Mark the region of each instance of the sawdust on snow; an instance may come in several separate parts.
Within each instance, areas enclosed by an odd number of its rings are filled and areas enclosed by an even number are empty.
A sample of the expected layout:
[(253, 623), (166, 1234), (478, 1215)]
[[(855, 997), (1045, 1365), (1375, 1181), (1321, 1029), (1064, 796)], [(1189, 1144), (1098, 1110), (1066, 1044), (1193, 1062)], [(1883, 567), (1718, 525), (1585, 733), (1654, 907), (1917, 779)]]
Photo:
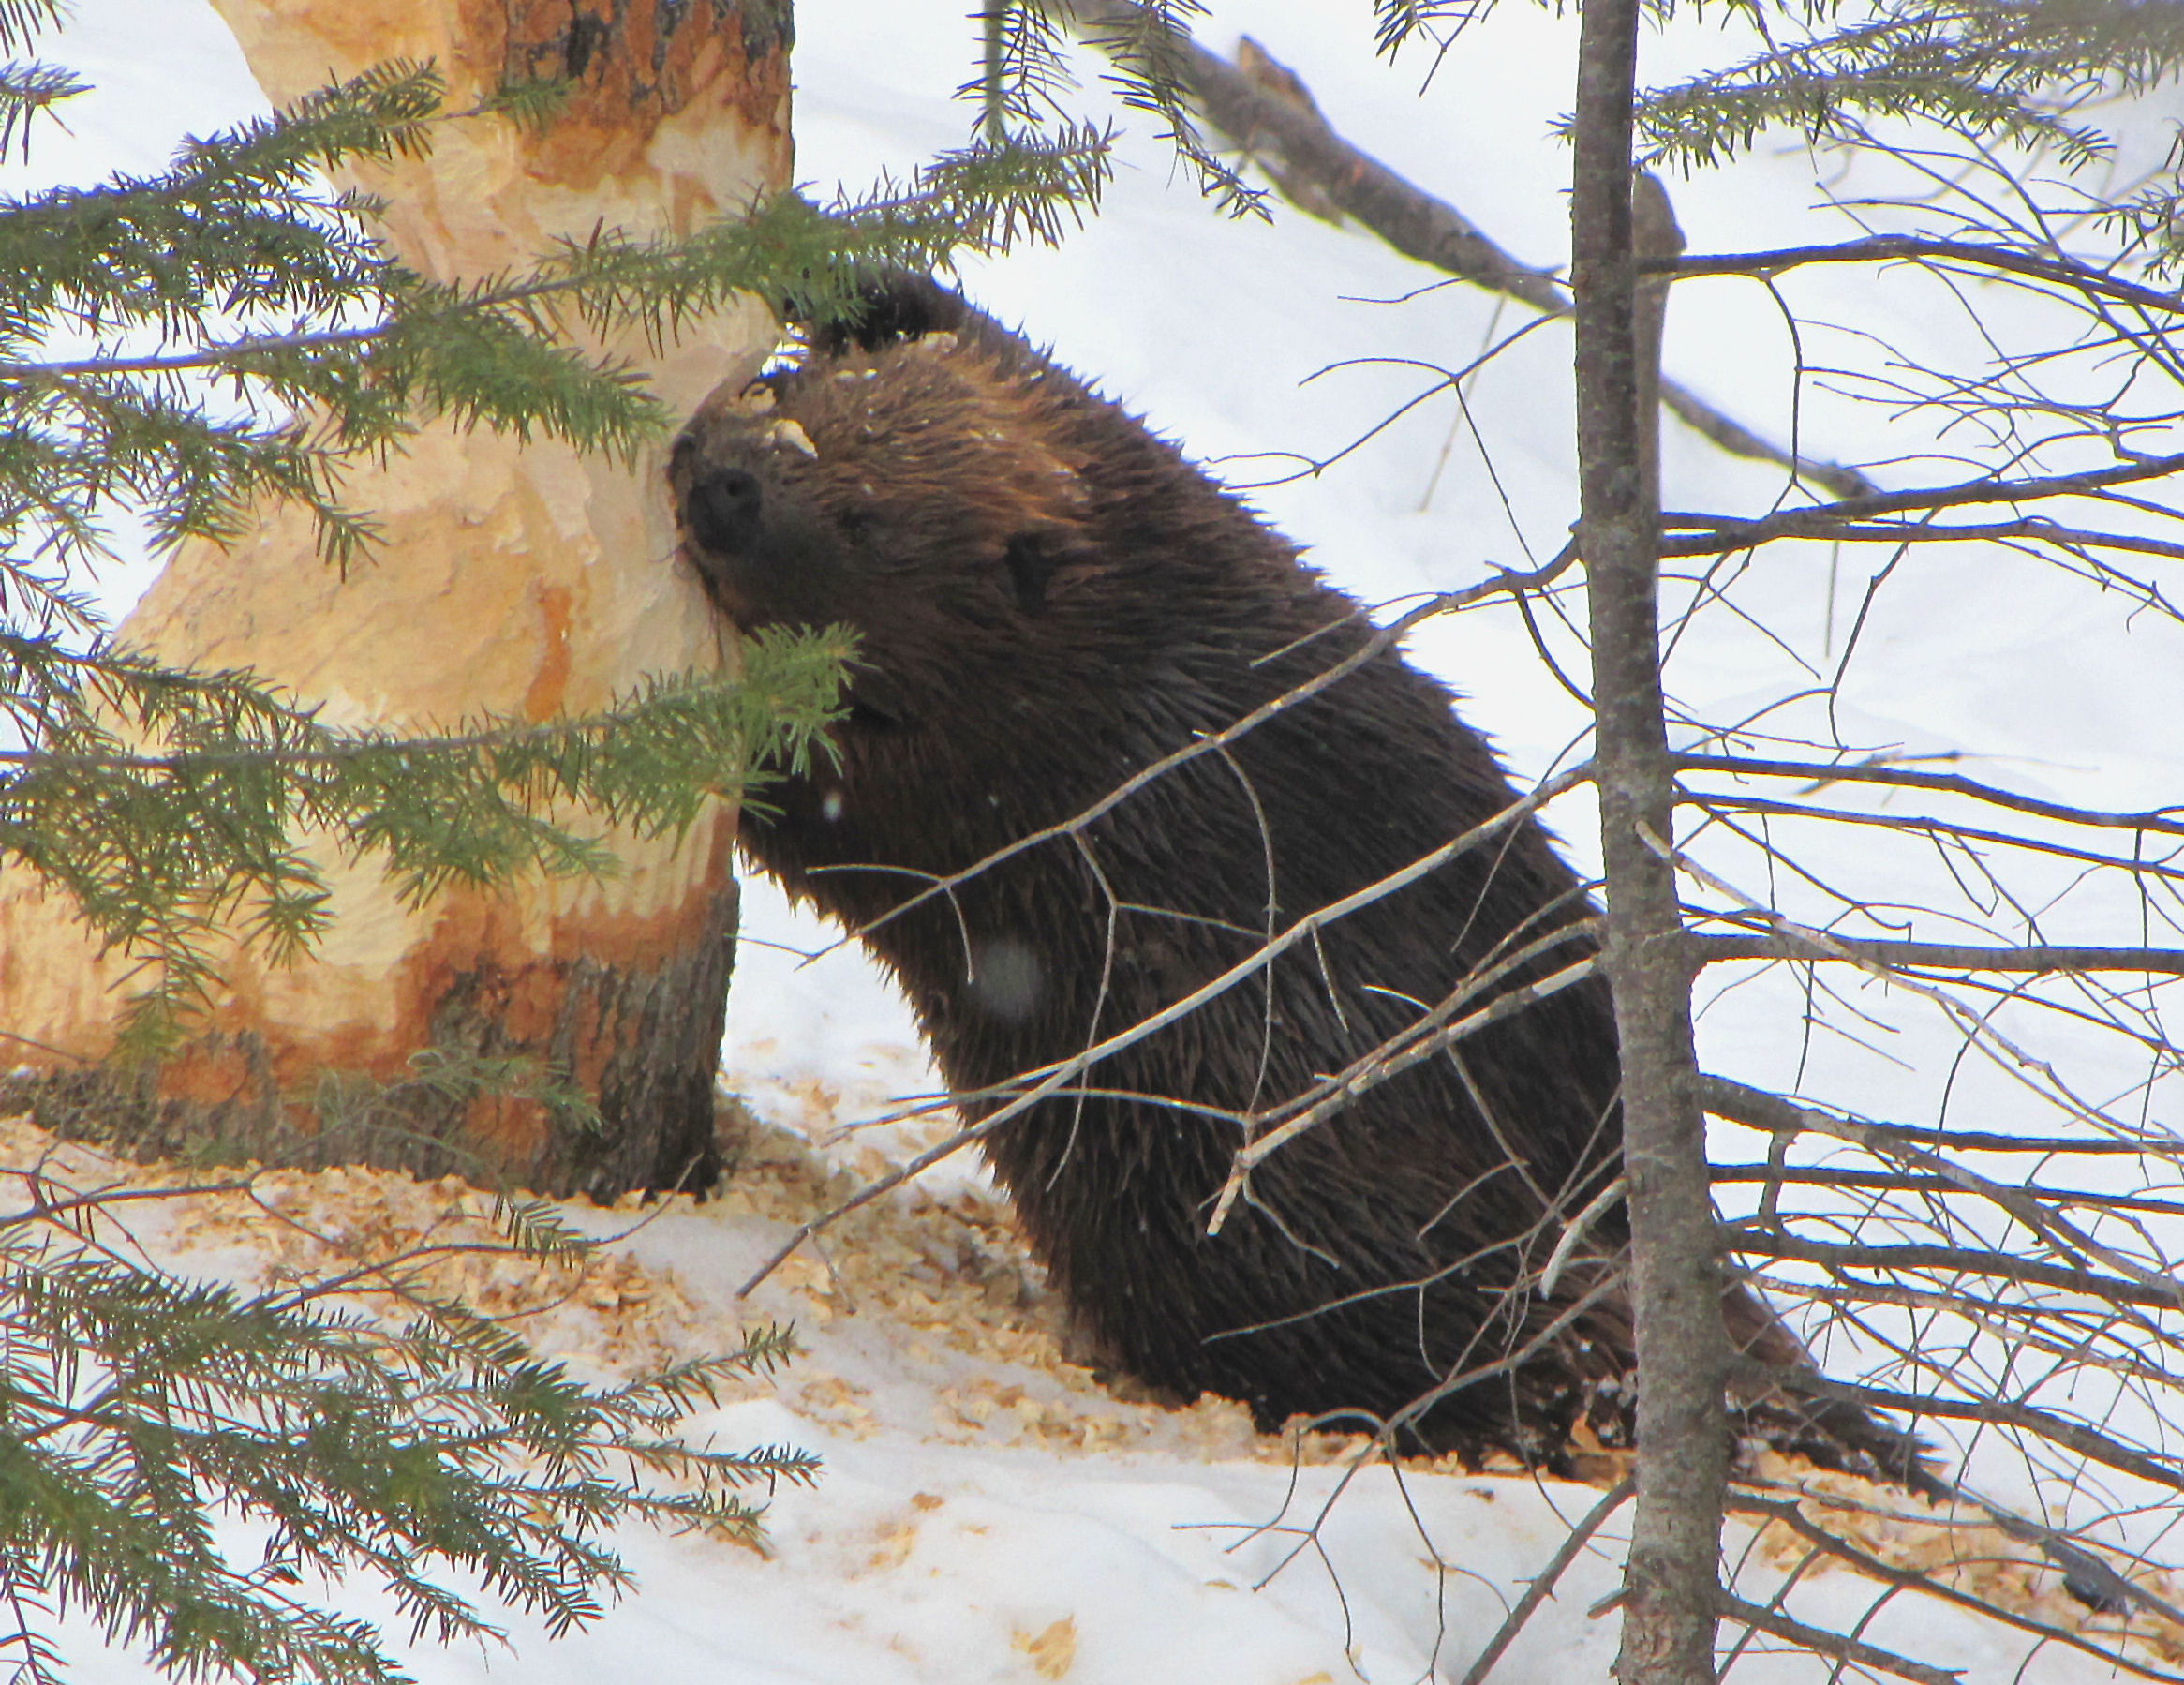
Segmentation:
[[(1319, 1464), (1374, 1454), (1353, 1435), (1260, 1435), (1241, 1404), (1208, 1396), (1186, 1405), (1131, 1395), (1069, 1357), (1064, 1322), (1002, 1198), (978, 1186), (907, 1187), (857, 1210), (790, 1257), (748, 1303), (695, 1291), (674, 1267), (642, 1260), (629, 1235), (663, 1213), (691, 1210), (691, 1197), (620, 1202), (628, 1230), (575, 1259), (528, 1256), (512, 1244), (501, 1200), (452, 1175), (430, 1181), (363, 1166), (305, 1171), (131, 1163), (49, 1135), (22, 1118), (0, 1120), (0, 1174), (22, 1188), (116, 1189), (163, 1198), (133, 1202), (130, 1222), (146, 1255), (186, 1270), (191, 1259), (268, 1289), (343, 1275), (352, 1303), (389, 1314), (425, 1295), (508, 1323), (539, 1351), (625, 1375), (738, 1345), (749, 1322), (795, 1320), (805, 1352), (773, 1381), (753, 1380), (806, 1418), (859, 1437), (884, 1428), (943, 1442)], [(2035, 1552), (1973, 1512), (1948, 1513), (1901, 1491), (1758, 1451), (1747, 1470), (1773, 1497), (1792, 1499), (1805, 1519), (1849, 1542), (1887, 1573), (1914, 1573), (2001, 1611), (2063, 1631), (2130, 1635), (2168, 1663), (2184, 1663), (2184, 1631), (2144, 1613), (2088, 1613)], [(729, 1176), (704, 1207), (715, 1222), (755, 1230), (760, 1255), (796, 1226), (839, 1203), (884, 1162), (868, 1150), (837, 1164), (798, 1136), (728, 1108)], [(929, 1368), (930, 1422), (883, 1421), (872, 1385), (837, 1359), (837, 1335), (877, 1325), (911, 1364)], [(1778, 1520), (1761, 1527), (1752, 1548), (1774, 1566), (1810, 1574), (1847, 1570)], [(1463, 1473), (1484, 1486), (1528, 1479), (1519, 1469), (1470, 1472), (1447, 1460), (1417, 1469)], [(1594, 1471), (1604, 1484), (1620, 1472), (1618, 1456), (1601, 1455)], [(2164, 1579), (2147, 1589), (2175, 1603), (2184, 1592)]]

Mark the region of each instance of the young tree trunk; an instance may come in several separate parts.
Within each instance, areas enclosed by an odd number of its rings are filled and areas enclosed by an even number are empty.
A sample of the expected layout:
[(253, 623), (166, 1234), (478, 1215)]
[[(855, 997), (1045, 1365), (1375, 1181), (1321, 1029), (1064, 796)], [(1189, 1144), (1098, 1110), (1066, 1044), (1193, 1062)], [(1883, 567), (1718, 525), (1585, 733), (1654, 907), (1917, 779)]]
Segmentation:
[(1597, 755), (1608, 912), (1604, 958), (1613, 990), (1621, 1048), (1625, 1156), (1632, 1234), (1631, 1289), (1639, 1353), (1635, 1512), (1617, 1674), (1624, 1685), (1699, 1685), (1713, 1680), (1719, 1539), (1729, 1444), (1723, 1408), (1726, 1351), (1701, 1111), (1694, 1096), (1689, 985), (1673, 868), (1659, 851), (1672, 837), (1672, 792), (1659, 674), (1656, 455), (1657, 342), (1640, 329), (1630, 137), (1639, 0), (1589, 0), (1582, 14), (1572, 201), (1581, 550), (1588, 572)]
[[(213, 1135), (240, 1152), (373, 1158), (422, 1171), (481, 1170), (556, 1192), (613, 1193), (709, 1180), (716, 1171), (711, 1095), (734, 938), (733, 814), (716, 811), (676, 844), (609, 833), (623, 870), (606, 881), (528, 882), (498, 895), (455, 890), (419, 909), (402, 906), (376, 865), (356, 866), (305, 839), (334, 884), (334, 931), (314, 956), (285, 971), (239, 947), (223, 958), (226, 989), (200, 1035), (151, 1069), (105, 1066), (126, 959), (98, 955), (64, 899), (20, 874), (0, 880), (0, 1022), (32, 1069), (11, 1085), (49, 1123), (90, 1128), (139, 1150), (171, 1150)], [(322, 707), (331, 724), (429, 728), (484, 712), (532, 720), (602, 707), (647, 673), (732, 664), (733, 640), (676, 557), (658, 449), (625, 467), (559, 446), (440, 430), (347, 484), (347, 500), (377, 517), (381, 543), (345, 576), (316, 558), (309, 519), (277, 509), (231, 545), (186, 544), (123, 630), (120, 640), (177, 665), (249, 668)], [(432, 156), (360, 169), (353, 183), (385, 200), (384, 235), (409, 264), (439, 280), (484, 276), (604, 226), (678, 234), (789, 182), (787, 1), (497, 0), (457, 7), (408, 0), (217, 0), (262, 85), (277, 103), (391, 57), (436, 60), (459, 112), (510, 82), (566, 75), (575, 91), (542, 130), (486, 117), (439, 125)], [(575, 1128), (529, 1100), (453, 1098), (411, 1081), (376, 1107), (368, 1126), (313, 1140), (312, 1078), (333, 1068), (402, 1084), (413, 1051), (431, 1046), (481, 1055), (526, 1055), (595, 1096), (606, 1129)], [(726, 377), (756, 368), (777, 334), (756, 301), (691, 324), (661, 359), (639, 340), (608, 348), (646, 365), (670, 407), (689, 408)]]

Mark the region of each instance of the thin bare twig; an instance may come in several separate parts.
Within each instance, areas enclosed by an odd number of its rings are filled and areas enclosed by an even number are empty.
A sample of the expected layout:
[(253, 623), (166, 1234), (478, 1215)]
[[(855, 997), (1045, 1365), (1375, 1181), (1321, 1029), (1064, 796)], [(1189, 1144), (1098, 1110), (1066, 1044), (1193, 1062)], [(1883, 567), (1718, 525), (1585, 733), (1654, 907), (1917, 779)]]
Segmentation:
[(1842, 1117), (1716, 1076), (1702, 1075), (1698, 1079), (1699, 1098), (1710, 1112), (1758, 1128), (1784, 1134), (1817, 1133), (1857, 1145), (1875, 1155), (1908, 1162), (1964, 1192), (1987, 1200), (2059, 1252), (2074, 1253), (2155, 1290), (2175, 1285), (2167, 1272), (2147, 1269), (2109, 1248), (2022, 1188), (1996, 1183), (1939, 1155), (1903, 1142), (1898, 1132), (1877, 1130), (1859, 1119)]
[(1202, 755), (1220, 753), (1268, 720), (1311, 698), (1396, 645), (1416, 626), (1439, 615), (1456, 612), (1498, 596), (1544, 589), (1575, 565), (1577, 555), (1573, 543), (1538, 568), (1525, 571), (1502, 570), (1476, 585), (1429, 598), (1374, 631), (1357, 649), (1310, 679), (1252, 710), (1221, 731), (1202, 736), (1150, 765), (1070, 818), (1016, 840), (958, 872), (934, 879), (914, 895), (811, 956), (813, 960), (853, 940), (859, 939), (936, 897), (944, 896), (1004, 861), (1047, 841), (1081, 835), (1093, 822), (1167, 773)]
[(2184, 949), (2089, 947), (1954, 945), (1837, 937), (1847, 953), (1839, 956), (1814, 953), (1808, 944), (1775, 936), (1717, 936), (1694, 934), (1688, 938), (1689, 950), (1699, 964), (1757, 959), (1793, 959), (1806, 963), (1836, 959), (1863, 965), (1903, 966), (1953, 971), (2039, 974), (2131, 972), (2184, 974)]
[[(2050, 1264), (1985, 1248), (1914, 1243), (1873, 1245), (1846, 1242), (1823, 1242), (1731, 1222), (1724, 1227), (1724, 1248), (1728, 1251), (1820, 1264), (1833, 1269), (1863, 1269), (1899, 1277), (1917, 1272), (1977, 1275), (2076, 1293), (2113, 1304), (2145, 1306), (2172, 1311), (2184, 1310), (2184, 1286), (2146, 1286), (2075, 1266)], [(1899, 1402), (1887, 1408), (1909, 1408)]]
[(1607, 1492), (1573, 1528), (1459, 1681), (1457, 1685), (1481, 1685), (1510, 1643), (1516, 1638), (1541, 1603), (1551, 1595), (1559, 1579), (1605, 1522), (1631, 1497), (1635, 1483), (1627, 1476)]
[(1924, 1685), (1958, 1685), (1963, 1670), (1939, 1668), (1851, 1637), (1810, 1625), (1724, 1591), (1718, 1596), (1718, 1612), (1727, 1618), (1790, 1642), (1812, 1653), (1863, 1665)]
[(1894, 261), (1939, 261), (2019, 275), (2169, 318), (2184, 310), (2184, 297), (2133, 283), (2069, 259), (1990, 246), (1910, 235), (1887, 234), (1843, 242), (1737, 254), (1714, 254), (1694, 258), (1686, 256), (1641, 267), (1684, 277), (1704, 276), (1775, 276), (1794, 267), (1828, 263), (1879, 264)]
[(1736, 1514), (1760, 1516), (1777, 1522), (1825, 1553), (1855, 1568), (1861, 1574), (1892, 1587), (1923, 1594), (2099, 1659), (2122, 1671), (2168, 1685), (2184, 1685), (2184, 1675), (2152, 1668), (2134, 1661), (2119, 1648), (2103, 1648), (2070, 1629), (2028, 1618), (1913, 1570), (1900, 1568), (1865, 1551), (1805, 1515), (1797, 1501), (1769, 1499), (1733, 1488), (1724, 1506)]
[[(1980, 1423), (2029, 1432), (2101, 1465), (2173, 1490), (2184, 1491), (2184, 1463), (2152, 1454), (2054, 1412), (1997, 1398), (1957, 1398), (1931, 1393), (1916, 1394), (1836, 1380), (1811, 1369), (1796, 1370), (1739, 1356), (1731, 1360), (1731, 1376), (1750, 1386), (1775, 1388), (1866, 1408), (1913, 1416)], [(2172, 1291), (2168, 1304), (2175, 1308), (2178, 1295)]]
[(2184, 807), (2114, 812), (2087, 809), (2026, 796), (1954, 773), (1924, 772), (1875, 760), (1852, 762), (1797, 761), (1691, 753), (1675, 754), (1671, 761), (1678, 771), (1713, 771), (1744, 776), (1805, 780), (1819, 785), (1839, 783), (1869, 783), (1948, 793), (2064, 823), (2184, 837)]
[[(1563, 285), (1552, 272), (1524, 264), (1494, 243), (1455, 207), (1411, 183), (1343, 139), (1323, 118), (1300, 80), (1245, 37), (1234, 65), (1194, 41), (1179, 37), (1177, 45), (1184, 77), (1209, 122), (1260, 164), (1285, 200), (1308, 214), (1336, 223), (1348, 216), (1405, 256), (1553, 316), (1567, 315), (1570, 306)], [(1796, 455), (1764, 439), (1673, 380), (1660, 384), (1660, 405), (1726, 453), (1783, 466), (1841, 498), (1874, 490), (1874, 482), (1854, 469)], [(1137, 16), (1139, 8), (1123, 0), (1078, 0), (1073, 10), (1081, 22), (1096, 24)]]
[(1665, 531), (1697, 530), (1715, 534), (1724, 548), (1738, 548), (1776, 537), (1831, 537), (1842, 524), (1891, 514), (1921, 513), (1982, 504), (2020, 504), (2061, 497), (2089, 496), (2113, 487), (2162, 479), (2184, 470), (2184, 454), (2133, 459), (2109, 468), (2067, 474), (2017, 478), (1990, 475), (1949, 485), (1850, 496), (1833, 503), (1781, 511), (1759, 519), (1680, 511), (1663, 511), (1661, 518)]
[[(1080, 1051), (1069, 1060), (1025, 1074), (1035, 1085), (991, 1113), (862, 1188), (838, 1205), (801, 1225), (736, 1291), (745, 1298), (809, 1237), (966, 1146), (983, 1139), (1055, 1093), (1078, 1073), (1156, 1033), (1266, 968), (1284, 952), (1315, 937), (1320, 929), (1400, 890), (1528, 819), (1538, 807), (1590, 777), (1590, 763), (1567, 769), (1491, 818), (1401, 869), (1292, 923), (1279, 936), (1165, 1009)], [(1239, 728), (1199, 740), (1198, 749), (1227, 740)], [(1080, 822), (1073, 821), (1057, 830), (1074, 831)]]

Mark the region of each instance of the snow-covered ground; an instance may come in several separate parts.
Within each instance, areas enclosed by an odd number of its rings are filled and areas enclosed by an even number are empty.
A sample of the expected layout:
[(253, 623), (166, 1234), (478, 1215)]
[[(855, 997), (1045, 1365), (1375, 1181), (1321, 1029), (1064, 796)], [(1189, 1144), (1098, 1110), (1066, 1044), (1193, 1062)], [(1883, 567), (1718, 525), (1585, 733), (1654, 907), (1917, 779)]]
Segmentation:
[[(627, 1539), (644, 1588), (590, 1633), (557, 1645), (516, 1623), (517, 1654), (417, 1651), (421, 1679), (694, 1677), (790, 1682), (1181, 1678), (1284, 1685), (1455, 1678), (1597, 1492), (1447, 1470), (1364, 1469), (1308, 1537), (1343, 1469), (1341, 1446), (1319, 1446), (1299, 1474), (1227, 1405), (1175, 1413), (1108, 1396), (1062, 1360), (997, 1211), (963, 1171), (837, 1238), (827, 1268), (800, 1258), (756, 1296), (753, 1314), (795, 1316), (812, 1351), (780, 1381), (698, 1425), (727, 1442), (795, 1441), (825, 1456), (820, 1484), (778, 1498), (770, 1559), (697, 1540)], [(1271, 223), (1224, 221), (1198, 198), (1142, 118), (1122, 113), (1127, 139), (1104, 215), (1059, 251), (1026, 251), (968, 271), (967, 288), (1239, 485), (1338, 582), (1376, 604), (1462, 585), (1554, 550), (1573, 515), (1567, 331), (1551, 325), (1487, 366), (1467, 389), (1492, 463), (1442, 396), (1317, 475), (1295, 471), (1365, 434), (1443, 367), (1462, 366), (1519, 315), (1458, 287), (1411, 296), (1435, 278), (1369, 239), (1276, 206)], [(2184, 647), (2177, 626), (2040, 568), (1983, 553), (1922, 562), (1881, 593), (1841, 716), (1852, 741), (1959, 754), (1958, 768), (2111, 807), (2158, 804), (2176, 785)], [(1272, 0), (1216, 7), (1204, 38), (1226, 51), (1241, 28), (1302, 74), (1336, 127), (1540, 264), (1564, 252), (1566, 155), (1546, 126), (1567, 103), (1572, 20), (1506, 7), (1458, 45), (1421, 94), (1426, 60), (1375, 61), (1365, 7)], [(852, 947), (802, 962), (835, 939), (760, 881), (750, 884), (724, 1062), (730, 1081), (767, 1124), (818, 1137), (935, 1085), (902, 1003)], [(950, 97), (975, 56), (960, 6), (805, 0), (795, 57), (798, 177), (855, 190), (963, 140), (971, 113)], [(36, 175), (78, 180), (155, 165), (173, 138), (263, 109), (222, 25), (195, 0), (80, 0), (78, 23), (53, 51), (101, 86), (37, 140)], [(735, 1324), (732, 1287), (816, 1200), (819, 1172), (786, 1138), (760, 1132), (765, 1171), (702, 1208), (679, 1202), (630, 1239), (668, 1349), (721, 1342)], [(1905, 1020), (1884, 1059), (1838, 1037), (1807, 1047), (1779, 992), (1728, 994), (1703, 1021), (1713, 1063), (1931, 1122), (1951, 1045)], [(1566, 756), (1583, 725), (1511, 613), (1493, 608), (1425, 629), (1413, 643), (1527, 777)], [(1863, 1636), (1985, 1681), (2105, 1678), (2104, 1665), (1839, 1573), (1807, 1574), (1790, 1604), (1803, 1619), (1848, 1628), (1881, 1600)], [(1721, 280), (1679, 291), (1668, 369), (1760, 431), (1788, 439), (1793, 403), (1783, 320), (1762, 289)], [(1813, 216), (1815, 161), (1785, 146), (1728, 175), (1672, 185), (1693, 250), (1746, 249), (1841, 235), (1841, 223)], [(1617, 1581), (1612, 1526), (1494, 1676), (1553, 1685), (1607, 1678), (1616, 1621), (1587, 1615)], [(1847, 558), (1840, 576), (1808, 554), (1761, 559), (1736, 598), (1806, 657), (1837, 656), (1875, 561)], [(1679, 649), (1671, 682), (1695, 713), (1726, 718), (1783, 687), (1789, 656), (1734, 630)], [(1960, 331), (1922, 295), (1848, 272), (1797, 277), (1800, 306), (1849, 328), (1938, 346)], [(1781, 479), (1671, 426), (1664, 444), (1665, 501), (1680, 508), (1765, 509)], [(1867, 420), (1809, 394), (1797, 420), (1809, 453), (1848, 460), (1877, 454)], [(1761, 1685), (1825, 1678), (1823, 1663), (1754, 1651), (1736, 1675)], [(1952, 1105), (2010, 1127), (2013, 1091), (1962, 1076)], [(2103, 1096), (2135, 1081), (2106, 1041), (2071, 1048)], [(260, 1266), (248, 1234), (222, 1232), (201, 1262), (247, 1275)], [(854, 1134), (829, 1150), (853, 1171), (900, 1139)], [(1588, 813), (1572, 799), (1554, 817), (1578, 858), (1590, 853)], [(82, 1679), (141, 1678), (84, 1641)], [(1664, 72), (1707, 45), (1688, 35), (1652, 50)], [(1752, 1556), (1751, 1596), (1785, 1565), (1772, 1543)], [(573, 1325), (540, 1336), (582, 1353), (597, 1334)], [(2076, 923), (2069, 940), (2130, 939), (2136, 930)], [(1869, 880), (1906, 868), (1879, 854), (1852, 862)], [(2068, 1618), (2048, 1586), (2039, 1612)]]
[[(569, 1214), (611, 1245), (582, 1279), (557, 1266), (461, 1254), (432, 1285), (516, 1326), (541, 1350), (607, 1375), (735, 1346), (747, 1320), (795, 1320), (806, 1351), (771, 1383), (744, 1386), (689, 1424), (693, 1436), (725, 1445), (804, 1447), (825, 1459), (816, 1486), (779, 1492), (768, 1514), (769, 1550), (626, 1530), (617, 1540), (642, 1588), (587, 1632), (549, 1643), (536, 1620), (510, 1622), (513, 1649), (415, 1648), (407, 1662), (425, 1685), (514, 1674), (530, 1682), (710, 1677), (764, 1685), (906, 1685), (1047, 1679), (1121, 1685), (1165, 1678), (1279, 1685), (1455, 1679), (1600, 1492), (1585, 1486), (1413, 1464), (1396, 1473), (1349, 1439), (1317, 1438), (1299, 1449), (1255, 1432), (1242, 1408), (1210, 1398), (1184, 1411), (1113, 1395), (1060, 1355), (1056, 1318), (999, 1201), (973, 1188), (898, 1201), (855, 1217), (831, 1236), (825, 1260), (799, 1254), (744, 1305), (734, 1289), (800, 1219), (854, 1185), (792, 1133), (753, 1126), (730, 1185), (712, 1201)], [(180, 1196), (130, 1219), (136, 1233), (174, 1268), (251, 1283), (371, 1264), (420, 1246), (490, 1242), (490, 1200), (461, 1185), (363, 1170), (260, 1177), (254, 1198)], [(2107, 1669), (2041, 1647), (1998, 1623), (1825, 1571), (1807, 1573), (1790, 1605), (1799, 1616), (1966, 1670), (1969, 1680), (2092, 1681)], [(2084, 1612), (1988, 1528), (1895, 1522), (1825, 1511), (1891, 1564), (1934, 1573), (2037, 1619), (2073, 1625)], [(1508, 1652), (1494, 1678), (1517, 1685), (1607, 1680), (1616, 1621), (1589, 1613), (1619, 1586), (1621, 1528), (1611, 1522)], [(41, 1160), (52, 1184), (81, 1186), (160, 1178), (0, 1123), (0, 1165)], [(1746, 1596), (1770, 1596), (1804, 1554), (1796, 1540), (1738, 1527), (1729, 1540)], [(145, 1680), (141, 1663), (107, 1650), (80, 1618), (64, 1634), (71, 1677), (87, 1685)], [(1824, 1678), (1813, 1659), (1754, 1653), (1737, 1678), (1770, 1685)], [(390, 1619), (386, 1600), (353, 1584), (337, 1594), (354, 1613)], [(1849, 1505), (1875, 1500), (1874, 1488), (1835, 1482)]]

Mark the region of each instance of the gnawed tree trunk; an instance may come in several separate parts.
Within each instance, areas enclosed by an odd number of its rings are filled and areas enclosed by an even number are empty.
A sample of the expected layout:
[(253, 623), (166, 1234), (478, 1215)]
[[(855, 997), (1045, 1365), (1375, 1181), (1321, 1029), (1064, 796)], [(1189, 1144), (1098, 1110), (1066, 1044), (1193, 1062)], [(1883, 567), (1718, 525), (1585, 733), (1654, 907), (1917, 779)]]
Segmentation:
[[(711, 1093), (734, 940), (733, 813), (715, 811), (677, 844), (609, 835), (623, 870), (607, 880), (529, 881), (503, 894), (452, 890), (421, 909), (404, 908), (375, 863), (353, 868), (321, 848), (338, 920), (313, 958), (283, 970), (241, 948), (223, 957), (224, 993), (200, 1034), (156, 1066), (106, 1066), (126, 960), (98, 953), (65, 897), (19, 873), (0, 880), (0, 1021), (28, 1067), (10, 1084), (48, 1123), (97, 1131), (136, 1150), (173, 1151), (210, 1140), (245, 1154), (368, 1158), (427, 1171), (467, 1168), (558, 1192), (613, 1193), (707, 1180), (716, 1171)], [(345, 494), (380, 527), (379, 549), (346, 576), (316, 558), (308, 516), (275, 510), (233, 545), (186, 544), (122, 630), (122, 641), (180, 666), (245, 667), (315, 702), (329, 724), (431, 727), (486, 711), (533, 720), (601, 707), (646, 675), (732, 664), (733, 643), (676, 552), (658, 450), (627, 468), (560, 446), (438, 429), (381, 470), (357, 470)], [(459, 111), (510, 81), (570, 75), (576, 93), (542, 131), (492, 119), (443, 125), (432, 157), (358, 171), (356, 184), (386, 200), (385, 234), (409, 264), (438, 279), (484, 276), (603, 225), (678, 234), (789, 181), (787, 0), (216, 0), (268, 95), (280, 103), (390, 57), (437, 60)], [(604, 1131), (573, 1126), (527, 1099), (453, 1100), (408, 1079), (411, 1053), (433, 1046), (473, 1053), (527, 1055), (597, 1096)], [(614, 349), (650, 364), (664, 400), (684, 409), (771, 348), (775, 329), (756, 302), (695, 323), (657, 361), (638, 343)], [(395, 1087), (364, 1126), (319, 1136), (310, 1095), (324, 1070), (356, 1071)]]

